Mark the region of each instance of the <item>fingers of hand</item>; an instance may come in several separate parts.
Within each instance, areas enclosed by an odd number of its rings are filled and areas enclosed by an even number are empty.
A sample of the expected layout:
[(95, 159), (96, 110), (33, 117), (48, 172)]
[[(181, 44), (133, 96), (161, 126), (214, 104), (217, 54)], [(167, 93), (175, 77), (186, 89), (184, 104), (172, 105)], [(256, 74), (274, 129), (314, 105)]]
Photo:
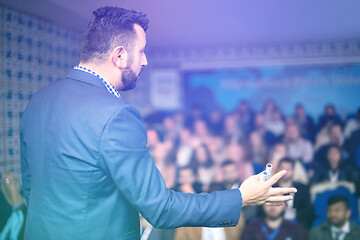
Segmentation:
[(295, 188), (288, 188), (274, 187), (276, 188), (272, 188), (269, 190), (269, 194), (272, 196), (282, 195), (286, 194), (295, 193), (297, 192), (297, 189)]
[(269, 206), (281, 206), (282, 202), (265, 202), (264, 205)]
[(293, 199), (293, 196), (287, 195), (285, 196), (272, 196), (267, 199), (266, 202), (281, 202), (288, 201)]
[(271, 185), (273, 185), (286, 174), (286, 171), (284, 170), (281, 171), (272, 176), (268, 181)]

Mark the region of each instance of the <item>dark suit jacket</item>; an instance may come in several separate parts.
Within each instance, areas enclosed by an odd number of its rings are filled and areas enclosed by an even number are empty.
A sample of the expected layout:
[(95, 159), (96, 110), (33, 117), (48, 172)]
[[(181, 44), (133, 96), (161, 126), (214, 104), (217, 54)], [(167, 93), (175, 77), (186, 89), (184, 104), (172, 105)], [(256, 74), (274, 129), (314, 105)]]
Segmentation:
[(168, 190), (146, 147), (147, 140), (143, 120), (136, 109), (108, 92), (100, 79), (88, 73), (78, 70), (71, 70), (67, 78), (57, 82), (35, 94), (25, 110), (20, 127), (22, 175), (24, 193), (29, 207), (25, 232), (25, 239), (139, 239), (139, 212), (156, 228), (173, 228), (183, 226), (232, 226), (238, 223), (242, 201), (240, 190), (231, 190), (209, 194), (185, 194)]
[[(326, 221), (326, 222), (321, 225), (314, 228), (310, 231), (309, 238), (311, 240), (333, 240), (331, 232), (331, 227), (330, 223)], [(355, 240), (359, 239), (360, 233), (360, 226), (356, 225), (353, 221), (349, 220), (350, 222), (350, 232), (345, 236), (344, 240)]]

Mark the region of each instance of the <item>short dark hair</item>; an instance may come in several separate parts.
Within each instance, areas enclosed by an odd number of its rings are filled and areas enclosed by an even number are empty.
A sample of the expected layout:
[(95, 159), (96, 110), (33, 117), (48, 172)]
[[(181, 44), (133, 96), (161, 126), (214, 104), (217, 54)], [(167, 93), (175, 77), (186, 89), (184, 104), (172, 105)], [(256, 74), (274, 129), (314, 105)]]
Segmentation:
[(234, 161), (230, 159), (226, 159), (221, 165), (222, 169), (223, 168), (230, 165), (236, 165), (235, 161)]
[(295, 160), (292, 160), (294, 159), (287, 157), (283, 157), (285, 158), (281, 158), (278, 164), (279, 167), (282, 163), (290, 163), (294, 169), (295, 165)]
[(105, 60), (106, 54), (116, 45), (121, 45), (125, 47), (131, 47), (132, 40), (135, 36), (134, 24), (138, 24), (146, 31), (148, 27), (148, 20), (143, 13), (118, 7), (111, 7), (107, 6), (105, 7), (99, 8), (93, 12), (93, 16), (88, 25), (85, 31), (82, 43), (80, 61), (87, 62), (95, 59), (98, 60)]
[(349, 201), (347, 197), (340, 195), (335, 195), (331, 197), (330, 197), (327, 202), (328, 203), (328, 207), (337, 203), (342, 202), (345, 204), (346, 209), (349, 209)]

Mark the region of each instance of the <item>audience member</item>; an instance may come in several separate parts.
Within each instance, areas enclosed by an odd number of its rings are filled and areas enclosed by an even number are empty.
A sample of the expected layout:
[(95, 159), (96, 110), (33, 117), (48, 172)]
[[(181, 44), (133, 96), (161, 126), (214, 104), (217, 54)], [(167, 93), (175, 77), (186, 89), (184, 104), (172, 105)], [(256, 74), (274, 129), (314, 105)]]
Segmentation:
[(295, 108), (294, 121), (299, 127), (300, 132), (303, 137), (313, 142), (315, 141), (315, 138), (316, 128), (312, 117), (306, 113), (305, 108), (302, 104), (298, 103)]
[(301, 183), (294, 181), (295, 161), (289, 158), (284, 158), (280, 160), (278, 169), (286, 170), (286, 175), (277, 183), (281, 187), (295, 187), (298, 191), (294, 195), (294, 199), (287, 202), (287, 207), (285, 210), (284, 218), (287, 220), (292, 221), (296, 220), (298, 222), (306, 229), (310, 229), (311, 224), (313, 219), (313, 211), (310, 197), (309, 188), (305, 185)]
[(196, 181), (196, 174), (195, 170), (191, 167), (183, 167), (179, 169), (179, 173), (178, 182), (173, 189), (176, 191), (180, 191), (186, 193), (201, 193), (202, 191), (202, 187), (200, 183)]
[(346, 197), (336, 195), (329, 198), (328, 200), (327, 217), (327, 221), (321, 225), (316, 227), (311, 230), (309, 237), (310, 240), (319, 240), (324, 239), (342, 240), (354, 240), (359, 239), (360, 233), (360, 226), (356, 225), (352, 220), (350, 220), (351, 211), (349, 207), (349, 203)]
[(320, 116), (318, 126), (318, 131), (319, 131), (325, 127), (331, 125), (337, 124), (342, 126), (342, 122), (340, 117), (336, 112), (335, 106), (333, 104), (330, 104), (326, 105), (323, 115)]
[(263, 209), (264, 213), (264, 217), (255, 220), (247, 225), (244, 230), (242, 236), (241, 240), (260, 240), (279, 239), (283, 240), (287, 239), (298, 240), (307, 240), (307, 235), (305, 231), (300, 224), (289, 221), (284, 219), (284, 215), (286, 207), (286, 203), (282, 203), (278, 206), (263, 205)]
[(254, 131), (258, 132), (263, 139), (267, 146), (271, 147), (272, 146), (277, 143), (277, 139), (275, 135), (271, 132), (266, 129), (265, 124), (265, 119), (263, 114), (258, 113), (258, 114), (255, 115), (254, 120)]
[(169, 117), (165, 117), (163, 120), (163, 131), (164, 129), (163, 137), (163, 141), (169, 141), (173, 143), (175, 143), (176, 142), (178, 137), (178, 133), (176, 129), (175, 123), (173, 119), (174, 118)]
[(287, 149), (288, 157), (301, 160), (304, 163), (309, 163), (312, 161), (313, 157), (313, 148), (311, 142), (301, 137), (299, 129), (297, 125), (295, 124), (291, 124), (287, 126), (285, 133), (284, 139), (284, 143)]
[(198, 166), (198, 180), (199, 182), (202, 186), (202, 191), (204, 192), (208, 192), (211, 185), (215, 183), (216, 181), (216, 170), (215, 166), (213, 162), (207, 162)]
[(329, 147), (326, 156), (327, 163), (325, 167), (319, 167), (315, 172), (312, 181), (312, 183), (330, 182), (333, 183), (340, 181), (346, 181), (354, 183), (357, 190), (357, 194), (359, 194), (360, 184), (359, 171), (353, 167), (343, 160), (342, 154), (342, 150), (338, 145), (333, 145)]
[(179, 146), (177, 147), (176, 158), (176, 163), (178, 167), (182, 167), (186, 166), (190, 164), (194, 153), (193, 140), (192, 133), (191, 135), (190, 129), (186, 128), (185, 128), (181, 130), (179, 137)]
[(220, 136), (223, 134), (224, 128), (224, 121), (223, 116), (221, 110), (217, 109), (215, 109), (210, 112), (209, 121), (209, 128), (211, 129), (212, 135), (216, 136)]
[(270, 122), (278, 108), (275, 103), (274, 100), (270, 99), (269, 99), (267, 100), (266, 100), (263, 106), (263, 108), (262, 112), (264, 116), (265, 122), (265, 123)]
[[(347, 140), (344, 145), (344, 147), (349, 155), (349, 160), (352, 164), (352, 165), (358, 167), (356, 168), (360, 169), (360, 129), (356, 130), (355, 130)], [(360, 107), (357, 112), (357, 119), (360, 124)]]
[(261, 136), (258, 132), (255, 131), (250, 134), (248, 142), (247, 151), (247, 159), (254, 163), (257, 163), (262, 165), (266, 164), (268, 156), (268, 148), (264, 142)]
[[(327, 153), (329, 148), (334, 145), (341, 147), (343, 144), (343, 137), (342, 130), (340, 125), (331, 125), (333, 126), (329, 127), (329, 132), (328, 139), (322, 143), (323, 144), (317, 146), (318, 148), (314, 155), (314, 159), (317, 164), (323, 165), (326, 163)], [(346, 153), (342, 151), (342, 155), (346, 156)]]
[(201, 143), (200, 145), (196, 146), (194, 152), (192, 160), (196, 168), (199, 165), (210, 163), (213, 163), (213, 161), (208, 148), (206, 144)]
[(242, 182), (243, 181), (247, 178), (261, 171), (262, 171), (263, 166), (259, 165), (260, 164), (253, 163), (244, 159), (245, 155), (244, 157), (245, 152), (243, 146), (239, 144), (232, 144), (227, 146), (225, 153), (225, 159), (233, 160), (238, 165), (240, 181)]
[(223, 178), (223, 183), (227, 190), (228, 189), (235, 189), (240, 187), (241, 183), (239, 177), (239, 172), (237, 164), (234, 161), (230, 160), (225, 160), (221, 165), (222, 172)]
[(245, 136), (243, 132), (238, 123), (237, 118), (235, 114), (230, 114), (226, 116), (224, 122), (224, 130), (223, 137), (225, 141), (226, 144), (236, 144), (244, 142)]
[(280, 139), (284, 133), (285, 129), (285, 123), (283, 119), (282, 113), (277, 109), (270, 115), (270, 117), (265, 123), (265, 128), (276, 136), (277, 139)]
[(344, 137), (345, 139), (349, 139), (353, 132), (354, 132), (359, 129), (360, 129), (360, 107), (357, 111), (355, 118), (350, 118), (347, 122), (345, 126), (344, 133)]
[(244, 100), (241, 100), (238, 105), (236, 109), (237, 113), (240, 115), (239, 124), (240, 122), (240, 127), (242, 130), (245, 136), (248, 136), (251, 131), (253, 131), (254, 127), (254, 113), (250, 107), (248, 102)]

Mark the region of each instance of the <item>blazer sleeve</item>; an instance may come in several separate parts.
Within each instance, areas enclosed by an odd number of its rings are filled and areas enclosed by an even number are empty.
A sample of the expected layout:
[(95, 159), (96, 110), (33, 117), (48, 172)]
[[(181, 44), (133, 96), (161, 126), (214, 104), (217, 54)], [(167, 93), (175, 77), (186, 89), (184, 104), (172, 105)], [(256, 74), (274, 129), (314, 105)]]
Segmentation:
[(31, 177), (30, 173), (29, 164), (27, 160), (26, 144), (24, 139), (22, 133), (20, 133), (20, 156), (21, 166), (22, 184), (22, 188), (23, 192), (27, 205), (29, 205), (29, 201), (31, 188)]
[(103, 131), (100, 142), (99, 151), (101, 164), (113, 180), (117, 187), (133, 206), (156, 228), (173, 228), (185, 226), (199, 226), (216, 227), (235, 226), (238, 222), (242, 205), (242, 198), (239, 189), (214, 192), (210, 194), (204, 193), (194, 194), (175, 192), (166, 188), (164, 180), (160, 172), (156, 167), (146, 146), (147, 140), (145, 127), (142, 118), (136, 109), (131, 106), (126, 106), (117, 111), (108, 122)]

